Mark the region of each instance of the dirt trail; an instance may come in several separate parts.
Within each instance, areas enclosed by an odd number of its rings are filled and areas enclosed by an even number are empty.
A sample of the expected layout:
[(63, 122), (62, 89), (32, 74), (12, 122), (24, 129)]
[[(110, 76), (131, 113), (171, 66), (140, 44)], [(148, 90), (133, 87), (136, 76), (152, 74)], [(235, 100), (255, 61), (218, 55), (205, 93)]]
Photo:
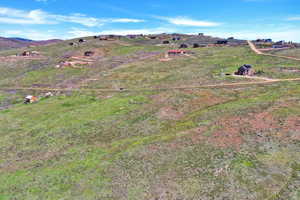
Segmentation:
[(247, 76), (235, 75), (231, 75), (234, 77), (241, 78), (250, 79), (254, 79), (268, 81), (277, 81), (281, 79), (274, 79), (265, 77), (253, 76)]
[(61, 88), (46, 88), (24, 87), (14, 87), (0, 88), (0, 90), (6, 91), (19, 90), (44, 91), (61, 92), (73, 91), (84, 92), (114, 92), (118, 93), (125, 92), (133, 92), (152, 91), (156, 91), (173, 90), (177, 90), (198, 89), (205, 89), (210, 88), (215, 89), (219, 88), (234, 87), (244, 86), (257, 85), (263, 85), (276, 83), (285, 82), (289, 82), (300, 81), (300, 78), (294, 78), (292, 79), (272, 79), (259, 81), (251, 82), (228, 83), (222, 84), (203, 85), (195, 86), (186, 86), (178, 87), (156, 88), (148, 88), (126, 89), (122, 90), (114, 89), (83, 89)]
[(286, 56), (274, 55), (275, 54), (264, 53), (257, 49), (255, 45), (250, 41), (247, 41), (250, 47), (256, 54), (261, 55), (276, 57), (281, 58), (293, 60), (300, 61), (300, 59), (298, 58)]

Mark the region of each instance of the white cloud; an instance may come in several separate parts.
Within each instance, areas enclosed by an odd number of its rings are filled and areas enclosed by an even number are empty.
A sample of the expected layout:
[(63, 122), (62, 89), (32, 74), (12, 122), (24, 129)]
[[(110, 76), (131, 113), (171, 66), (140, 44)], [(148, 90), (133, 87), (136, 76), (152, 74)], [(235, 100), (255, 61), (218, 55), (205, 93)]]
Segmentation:
[(0, 7), (0, 21), (1, 23), (14, 24), (50, 24), (54, 23), (54, 22), (47, 19), (48, 18), (48, 14), (47, 13), (42, 11), (43, 10), (38, 10), (26, 11), (8, 8), (2, 7)]
[(213, 27), (221, 25), (219, 24), (221, 23), (207, 21), (197, 20), (186, 17), (172, 17), (174, 18), (168, 17), (158, 17), (156, 18), (164, 20), (172, 24), (180, 26), (185, 26), (202, 27)]
[(12, 8), (0, 7), (0, 23), (13, 24), (57, 24), (63, 22), (79, 24), (84, 26), (91, 27), (101, 26), (107, 23), (137, 23), (144, 22), (144, 20), (137, 19), (121, 18), (99, 18), (89, 17), (85, 15), (81, 14), (64, 15), (60, 15), (48, 13), (41, 10), (34, 10), (28, 11), (13, 9)]
[(24, 31), (16, 30), (0, 30), (0, 35), (6, 37), (20, 37), (35, 40), (45, 40), (59, 38), (57, 39), (64, 38), (59, 35), (56, 35), (55, 32), (51, 31), (47, 31), (29, 30), (22, 30)]

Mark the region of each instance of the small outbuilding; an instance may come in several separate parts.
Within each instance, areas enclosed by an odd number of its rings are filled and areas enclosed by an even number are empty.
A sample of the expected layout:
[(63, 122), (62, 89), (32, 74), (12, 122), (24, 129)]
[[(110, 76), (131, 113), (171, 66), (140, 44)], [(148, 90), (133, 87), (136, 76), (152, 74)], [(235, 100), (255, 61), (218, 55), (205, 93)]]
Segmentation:
[(241, 66), (235, 74), (235, 75), (248, 76), (253, 76), (255, 72), (254, 71), (254, 70), (251, 65), (246, 64), (242, 66)]

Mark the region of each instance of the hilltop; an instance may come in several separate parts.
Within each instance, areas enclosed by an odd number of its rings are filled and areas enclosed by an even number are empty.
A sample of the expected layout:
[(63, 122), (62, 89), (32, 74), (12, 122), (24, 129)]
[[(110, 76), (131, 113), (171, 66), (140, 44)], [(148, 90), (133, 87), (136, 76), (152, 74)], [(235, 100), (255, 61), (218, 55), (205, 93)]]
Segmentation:
[(51, 44), (60, 42), (63, 40), (54, 39), (52, 40), (36, 41), (31, 40), (22, 38), (8, 38), (0, 37), (0, 50), (2, 50), (14, 48), (19, 48), (24, 47), (35, 46)]
[[(258, 53), (265, 44), (249, 42), (232, 38), (219, 38), (203, 35), (159, 34), (157, 35), (136, 35), (120, 36), (112, 35), (78, 38), (46, 45), (17, 48), (0, 51), (0, 199), (137, 199), (161, 200), (170, 199), (186, 200), (199, 199), (243, 199), (256, 200), (299, 199), (300, 153), (300, 92), (300, 62), (286, 57), (299, 57), (299, 48), (295, 47), (275, 51), (271, 48), (266, 55)], [(244, 63), (252, 66), (255, 73), (251, 76), (240, 76), (234, 75)], [(24, 98), (28, 95), (36, 96), (40, 100), (31, 104), (23, 104)], [(48, 91), (54, 95), (47, 96)]]

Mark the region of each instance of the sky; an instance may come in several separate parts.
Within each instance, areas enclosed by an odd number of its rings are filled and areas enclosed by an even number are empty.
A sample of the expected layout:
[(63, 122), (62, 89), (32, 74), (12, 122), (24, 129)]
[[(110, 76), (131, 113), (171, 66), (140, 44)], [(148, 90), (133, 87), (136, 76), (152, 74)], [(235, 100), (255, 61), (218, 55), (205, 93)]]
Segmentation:
[(244, 39), (271, 38), (275, 40), (282, 40), (300, 42), (300, 0), (171, 0), (154, 0), (150, 1), (142, 0), (54, 0), (0, 0), (0, 36), (7, 37), (21, 37), (36, 40), (55, 39), (66, 39), (103, 34), (118, 34), (122, 35), (131, 34), (181, 33), (193, 34), (198, 33), (204, 33), (208, 35), (223, 37), (232, 37)]

